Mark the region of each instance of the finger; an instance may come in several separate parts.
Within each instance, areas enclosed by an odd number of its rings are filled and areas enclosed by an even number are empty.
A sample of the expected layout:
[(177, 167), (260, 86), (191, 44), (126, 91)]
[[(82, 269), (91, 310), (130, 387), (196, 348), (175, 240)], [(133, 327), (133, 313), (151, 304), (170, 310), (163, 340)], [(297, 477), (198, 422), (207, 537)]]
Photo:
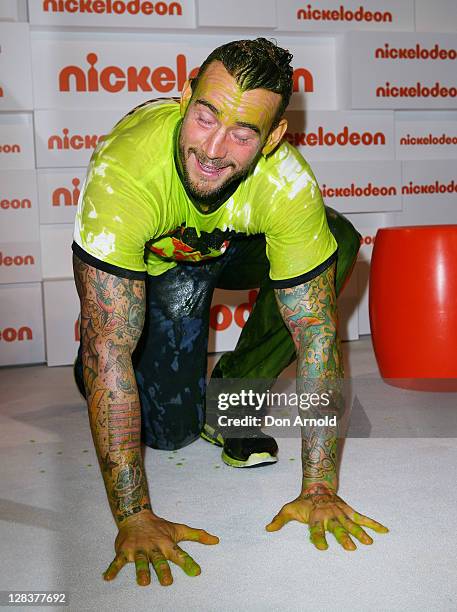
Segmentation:
[(127, 558), (122, 554), (118, 554), (115, 558), (104, 573), (103, 578), (108, 581), (114, 579), (117, 575), (120, 570), (127, 562)]
[(309, 526), (310, 537), (310, 541), (320, 550), (327, 550), (328, 546), (325, 535), (325, 530), (322, 522), (315, 522)]
[(194, 561), (190, 555), (183, 550), (176, 544), (175, 544), (172, 549), (169, 559), (181, 567), (186, 574), (190, 576), (196, 576), (201, 573), (201, 569), (199, 565)]
[(186, 525), (180, 525), (178, 531), (178, 539), (186, 541), (196, 541), (203, 544), (212, 545), (219, 543), (219, 539), (217, 536), (213, 535), (202, 529), (198, 529), (192, 528)]
[(364, 515), (358, 513), (354, 511), (352, 516), (349, 517), (357, 524), (365, 526), (370, 528), (379, 533), (385, 533), (389, 532), (389, 529), (380, 523)]
[(280, 513), (276, 515), (268, 525), (266, 525), (265, 529), (270, 532), (278, 531), (279, 530), (287, 523), (292, 519), (286, 516), (285, 516), (283, 512), (280, 512)]
[(333, 534), (340, 545), (346, 550), (351, 551), (356, 550), (356, 546), (342, 525), (337, 521), (333, 519), (329, 519), (327, 525), (328, 530)]
[(368, 545), (373, 543), (373, 539), (358, 525), (345, 516), (343, 515), (339, 515), (338, 518), (339, 521), (342, 525), (349, 533), (355, 537), (362, 543)]
[(149, 585), (151, 580), (150, 576), (149, 561), (147, 554), (143, 551), (137, 551), (135, 554), (135, 563), (137, 584), (141, 586), (145, 586)]
[(162, 552), (158, 549), (153, 549), (149, 551), (149, 559), (151, 562), (160, 584), (163, 586), (168, 586), (172, 584), (173, 580), (172, 574), (169, 566), (168, 562)]
[(380, 533), (385, 533), (389, 532), (389, 529), (383, 525), (366, 516), (356, 512), (356, 511), (343, 501), (340, 501), (337, 505), (351, 520), (357, 524), (367, 527), (371, 528), (376, 531)]

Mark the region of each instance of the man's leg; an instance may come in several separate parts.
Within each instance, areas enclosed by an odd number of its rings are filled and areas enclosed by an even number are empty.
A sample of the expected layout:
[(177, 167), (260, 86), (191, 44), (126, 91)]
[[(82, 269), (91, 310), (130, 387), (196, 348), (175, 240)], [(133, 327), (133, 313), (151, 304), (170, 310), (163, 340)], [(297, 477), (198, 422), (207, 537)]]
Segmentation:
[[(268, 281), (269, 265), (265, 252), (265, 242), (261, 236), (243, 241), (239, 240), (231, 254), (231, 261), (227, 261), (217, 286), (226, 289), (243, 289), (260, 287), (258, 297), (251, 313), (242, 331), (234, 351), (226, 353), (220, 358), (213, 371), (209, 385), (210, 394), (213, 386), (219, 388), (221, 378), (230, 379), (249, 379), (264, 382), (264, 388), (255, 391), (264, 391), (271, 386), (277, 377), (295, 358), (295, 348), (290, 334), (283, 321), (276, 303), (274, 292)], [(327, 206), (326, 210), (329, 226), (338, 243), (338, 254), (336, 280), (336, 290), (338, 295), (349, 277), (355, 262), (360, 244), (360, 235), (347, 219)], [(240, 460), (246, 459), (247, 451), (243, 439), (230, 441), (230, 453)], [(207, 426), (214, 429), (214, 437), (220, 433), (215, 423), (215, 416), (212, 411), (207, 414)]]
[(149, 276), (147, 283), (147, 310), (145, 328), (139, 344), (134, 354), (133, 359), (142, 412), (142, 438), (146, 445), (154, 448), (172, 450), (183, 447), (198, 438), (203, 427), (205, 418), (204, 400), (206, 387), (207, 352), (210, 307), (215, 281), (215, 270), (210, 264), (196, 265), (179, 264), (158, 277)]

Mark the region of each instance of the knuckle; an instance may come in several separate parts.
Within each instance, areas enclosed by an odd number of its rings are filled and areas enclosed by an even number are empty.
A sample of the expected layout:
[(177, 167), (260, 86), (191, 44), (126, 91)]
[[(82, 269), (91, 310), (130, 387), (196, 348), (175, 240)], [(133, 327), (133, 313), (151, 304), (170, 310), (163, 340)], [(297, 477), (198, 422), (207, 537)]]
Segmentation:
[(117, 550), (115, 561), (117, 563), (127, 562), (129, 559), (129, 554), (130, 554), (129, 550), (125, 547), (121, 547), (121, 548)]
[(136, 549), (135, 552), (136, 557), (139, 558), (147, 558), (147, 554), (145, 550), (143, 549)]
[(155, 551), (157, 552), (151, 552), (149, 555), (149, 560), (155, 564), (159, 562), (168, 565), (167, 561), (168, 557), (166, 554), (160, 551)]
[(164, 551), (168, 559), (175, 559), (180, 557), (180, 551), (183, 552), (177, 544), (170, 543), (169, 545), (163, 548)]

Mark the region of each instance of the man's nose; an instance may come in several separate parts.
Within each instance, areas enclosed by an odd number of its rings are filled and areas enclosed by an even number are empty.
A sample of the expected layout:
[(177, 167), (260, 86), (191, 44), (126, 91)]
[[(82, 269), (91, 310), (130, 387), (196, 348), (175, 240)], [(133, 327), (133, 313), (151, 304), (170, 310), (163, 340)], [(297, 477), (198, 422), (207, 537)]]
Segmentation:
[(227, 152), (226, 147), (226, 130), (221, 126), (211, 131), (206, 138), (203, 146), (203, 150), (205, 154), (208, 158), (213, 159), (224, 158)]

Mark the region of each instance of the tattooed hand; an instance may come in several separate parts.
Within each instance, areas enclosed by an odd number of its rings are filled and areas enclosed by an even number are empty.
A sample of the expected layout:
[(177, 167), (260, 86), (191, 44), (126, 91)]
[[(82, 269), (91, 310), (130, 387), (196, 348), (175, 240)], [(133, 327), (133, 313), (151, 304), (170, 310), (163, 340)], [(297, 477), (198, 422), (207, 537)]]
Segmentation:
[(135, 562), (137, 583), (141, 586), (148, 586), (151, 580), (149, 563), (151, 563), (161, 586), (167, 586), (173, 583), (173, 579), (168, 562), (169, 560), (180, 566), (188, 576), (198, 576), (201, 572), (201, 568), (187, 553), (178, 546), (179, 541), (195, 541), (204, 544), (216, 544), (220, 541), (217, 536), (212, 535), (202, 529), (195, 529), (183, 524), (173, 523), (156, 516), (152, 514), (131, 517), (120, 528), (115, 543), (116, 556), (104, 574), (104, 580), (110, 580), (114, 579), (122, 567), (129, 562)]
[(334, 491), (323, 486), (314, 486), (303, 492), (294, 500), (284, 505), (280, 511), (266, 527), (269, 532), (280, 530), (288, 521), (295, 520), (309, 525), (310, 541), (320, 550), (326, 550), (328, 546), (325, 535), (326, 531), (331, 532), (345, 550), (351, 551), (357, 548), (350, 535), (354, 537), (364, 544), (372, 544), (373, 540), (364, 530), (362, 526), (370, 528), (379, 533), (388, 533), (388, 528), (370, 518), (358, 513), (341, 499)]

